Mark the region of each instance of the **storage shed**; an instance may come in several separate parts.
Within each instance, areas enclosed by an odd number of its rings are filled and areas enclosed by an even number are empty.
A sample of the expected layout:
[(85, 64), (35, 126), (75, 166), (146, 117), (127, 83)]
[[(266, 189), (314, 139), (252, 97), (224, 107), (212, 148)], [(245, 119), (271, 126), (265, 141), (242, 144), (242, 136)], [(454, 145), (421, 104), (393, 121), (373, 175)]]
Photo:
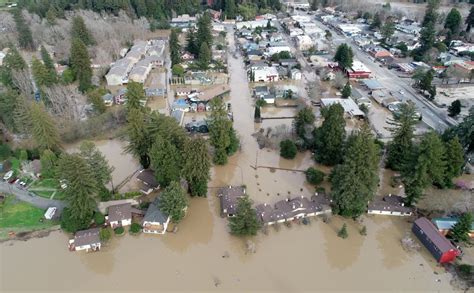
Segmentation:
[(440, 263), (444, 263), (453, 261), (461, 252), (445, 237), (438, 232), (438, 230), (431, 221), (424, 217), (423, 217), (416, 220), (413, 225), (412, 231), (430, 252), (436, 260)]

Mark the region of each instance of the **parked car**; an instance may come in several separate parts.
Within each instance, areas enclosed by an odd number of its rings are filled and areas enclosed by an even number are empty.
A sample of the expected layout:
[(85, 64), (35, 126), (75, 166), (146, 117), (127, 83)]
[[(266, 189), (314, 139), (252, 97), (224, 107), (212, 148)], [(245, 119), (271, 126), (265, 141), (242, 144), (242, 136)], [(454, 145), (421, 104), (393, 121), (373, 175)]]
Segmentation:
[(14, 171), (12, 170), (9, 171), (4, 175), (3, 180), (7, 181), (14, 175)]

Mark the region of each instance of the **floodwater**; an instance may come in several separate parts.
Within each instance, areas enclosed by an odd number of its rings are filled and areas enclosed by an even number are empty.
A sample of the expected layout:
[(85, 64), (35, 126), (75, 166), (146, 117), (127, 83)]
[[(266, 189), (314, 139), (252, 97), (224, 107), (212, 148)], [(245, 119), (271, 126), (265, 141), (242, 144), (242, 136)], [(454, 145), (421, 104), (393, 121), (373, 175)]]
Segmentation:
[[(136, 170), (140, 168), (139, 162), (130, 154), (125, 152), (124, 149), (126, 145), (126, 142), (118, 139), (110, 139), (108, 140), (99, 140), (93, 141), (97, 148), (105, 157), (108, 161), (110, 166), (112, 166), (114, 169), (112, 173), (112, 182), (116, 187)], [(81, 142), (65, 146), (66, 152), (77, 152), (80, 145)], [(111, 188), (112, 183), (109, 183), (109, 188)]]
[[(0, 284), (1, 291), (119, 291), (127, 292), (150, 291), (262, 291), (326, 291), (330, 290), (349, 291), (452, 291), (449, 275), (436, 265), (426, 250), (414, 254), (403, 251), (399, 241), (412, 226), (405, 218), (365, 217), (363, 223), (367, 228), (368, 236), (358, 234), (361, 224), (333, 216), (328, 224), (313, 218), (309, 226), (294, 224), (290, 227), (281, 226), (280, 231), (270, 228), (267, 235), (260, 233), (250, 240), (255, 243), (256, 253), (246, 254), (246, 240), (231, 236), (228, 232), (227, 221), (219, 217), (219, 201), (215, 195), (216, 187), (233, 184), (245, 184), (249, 194), (254, 201), (272, 203), (289, 195), (312, 195), (313, 189), (304, 182), (304, 175), (301, 171), (314, 164), (309, 153), (299, 154), (295, 160), (280, 159), (276, 151), (260, 150), (255, 139), (251, 134), (257, 131), (259, 126), (253, 123), (253, 107), (241, 59), (229, 58), (231, 77), (231, 100), (235, 117), (234, 126), (239, 133), (242, 143), (241, 150), (231, 158), (226, 166), (213, 168), (208, 198), (190, 198), (188, 213), (176, 234), (171, 233), (161, 236), (149, 235), (114, 237), (109, 244), (97, 253), (69, 252), (66, 245), (68, 236), (60, 232), (52, 233), (49, 237), (22, 242), (3, 243), (1, 247), (1, 274)], [(344, 221), (348, 225), (349, 239), (337, 238), (337, 232)], [(119, 164), (127, 164), (129, 173), (133, 170), (133, 161), (122, 160)], [(108, 151), (112, 153), (123, 148), (116, 146)], [(233, 46), (232, 34), (228, 34), (229, 42)]]

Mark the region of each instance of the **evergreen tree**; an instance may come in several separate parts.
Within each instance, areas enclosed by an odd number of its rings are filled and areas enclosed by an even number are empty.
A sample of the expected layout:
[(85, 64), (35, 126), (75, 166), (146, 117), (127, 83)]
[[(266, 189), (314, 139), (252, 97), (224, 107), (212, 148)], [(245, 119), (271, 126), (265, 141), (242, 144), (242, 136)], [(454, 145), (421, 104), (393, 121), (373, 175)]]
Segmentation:
[(27, 64), (18, 51), (17, 48), (10, 44), (9, 47), (10, 48), (8, 52), (4, 58), (2, 67), (0, 65), (0, 80), (4, 86), (12, 88), (16, 88), (16, 87), (13, 81), (13, 71), (18, 71), (27, 69)]
[(469, 242), (470, 240), (469, 232), (470, 232), (474, 218), (472, 213), (469, 212), (462, 214), (458, 221), (452, 228), (450, 232), (451, 237), (456, 241), (459, 242)]
[(52, 118), (46, 111), (45, 107), (40, 103), (32, 103), (30, 106), (29, 115), (31, 126), (30, 130), (36, 143), (40, 149), (60, 150), (60, 141), (55, 121)]
[(18, 40), (20, 48), (27, 50), (34, 50), (35, 48), (33, 39), (31, 31), (28, 25), (25, 21), (21, 10), (20, 9), (16, 9), (12, 11), (12, 12), (18, 34)]
[(295, 158), (297, 153), (297, 149), (295, 143), (292, 141), (288, 139), (281, 141), (280, 146), (280, 156), (287, 159), (293, 159)]
[(139, 159), (141, 164), (145, 169), (149, 167), (150, 161), (148, 153), (152, 143), (146, 122), (146, 116), (141, 110), (137, 109), (131, 109), (127, 116), (127, 122), (126, 133), (128, 137), (128, 144), (125, 149), (128, 152), (132, 154)]
[(258, 219), (256, 212), (254, 208), (252, 208), (252, 202), (248, 196), (244, 196), (246, 197), (239, 198), (237, 205), (236, 213), (235, 217), (229, 218), (229, 226), (231, 234), (242, 236), (255, 235), (261, 226), (261, 224)]
[(464, 164), (464, 150), (457, 136), (447, 142), (445, 147), (446, 151), (446, 169), (445, 173), (446, 177), (446, 185), (451, 188), (452, 184), (452, 179), (462, 174), (462, 168)]
[(346, 69), (352, 67), (353, 61), (353, 52), (351, 47), (345, 43), (338, 46), (336, 53), (334, 57), (334, 61), (338, 62), (339, 66), (342, 68)]
[(126, 105), (127, 112), (129, 112), (133, 109), (139, 110), (143, 110), (145, 106), (142, 106), (142, 102), (146, 100), (145, 92), (143, 86), (143, 84), (136, 82), (131, 81), (127, 85), (126, 100), (127, 98)]
[(71, 35), (71, 39), (78, 39), (82, 41), (86, 46), (94, 45), (95, 41), (92, 35), (88, 29), (87, 28), (82, 17), (80, 16), (75, 16), (72, 21)]
[(41, 165), (41, 176), (45, 178), (49, 178), (54, 176), (56, 173), (56, 166), (58, 158), (57, 157), (55, 153), (48, 149), (47, 149), (42, 152), (40, 159)]
[(383, 38), (383, 42), (386, 43), (388, 39), (389, 40), (390, 40), (395, 31), (395, 25), (391, 18), (387, 19), (383, 26), (381, 28), (381, 33)]
[(197, 46), (196, 33), (192, 28), (188, 31), (186, 41), (187, 41), (186, 50), (187, 51), (195, 56), (198, 56), (200, 47), (199, 49)]
[(430, 49), (432, 48), (435, 43), (436, 39), (436, 32), (434, 23), (430, 22), (423, 26), (423, 27), (420, 32), (420, 36), (419, 40), (421, 44), (421, 46), (419, 49), (422, 53), (426, 52)]
[(82, 222), (86, 222), (92, 219), (94, 209), (96, 208), (96, 203), (94, 198), (97, 193), (97, 181), (95, 180), (93, 172), (85, 160), (78, 155), (63, 153), (58, 162), (58, 172), (62, 179), (66, 180), (67, 187), (64, 191), (66, 199), (68, 203), (68, 209), (70, 214), (70, 218)]
[(227, 162), (227, 150), (231, 143), (231, 139), (230, 135), (232, 127), (232, 121), (228, 118), (226, 106), (221, 98), (215, 98), (210, 101), (211, 111), (208, 122), (211, 145), (215, 148), (214, 159), (214, 163), (221, 165), (225, 165)]
[(312, 11), (316, 11), (318, 8), (320, 4), (320, 1), (318, 0), (312, 0), (310, 4), (310, 7)]
[(458, 100), (454, 100), (448, 108), (448, 114), (450, 117), (454, 117), (458, 115), (461, 111), (461, 102)]
[(334, 165), (340, 163), (342, 160), (342, 156), (345, 137), (346, 136), (345, 127), (344, 110), (342, 106), (338, 104), (334, 104), (322, 111), (322, 115), (324, 118), (322, 125), (314, 131), (314, 137), (315, 157), (316, 161), (326, 165)]
[(180, 46), (178, 38), (178, 33), (175, 31), (177, 30), (172, 29), (171, 31), (169, 43), (170, 49), (170, 54), (171, 58), (172, 66), (179, 64), (181, 62), (180, 51)]
[(16, 103), (13, 115), (15, 124), (15, 128), (18, 132), (23, 134), (27, 134), (31, 133), (32, 126), (32, 122), (30, 117), (30, 113), (31, 103), (25, 99), (25, 97), (21, 96), (17, 96)]
[(195, 138), (188, 141), (185, 146), (183, 154), (183, 158), (182, 175), (188, 183), (191, 196), (206, 196), (207, 192), (207, 183), (210, 177), (210, 168), (211, 164), (207, 143), (203, 138)]
[(466, 32), (470, 32), (472, 26), (474, 26), (474, 6), (471, 6), (470, 12), (469, 13), (465, 21), (466, 27)]
[(470, 152), (474, 151), (474, 106), (471, 107), (467, 116), (457, 125), (451, 128), (447, 129), (443, 135), (445, 141), (453, 138), (456, 136), (458, 137), (466, 152)]
[(113, 167), (110, 167), (108, 162), (104, 155), (97, 148), (93, 142), (89, 141), (85, 141), (81, 143), (79, 148), (80, 152), (80, 156), (86, 161), (92, 171), (97, 182), (97, 187), (102, 187), (106, 184), (112, 179), (111, 175), (114, 169)]
[(52, 26), (57, 24), (56, 17), (57, 19), (57, 12), (55, 8), (54, 10), (54, 6), (51, 6), (47, 12), (46, 15), (46, 19), (48, 24)]
[(19, 98), (18, 92), (10, 88), (5, 91), (0, 93), (0, 121), (11, 131), (16, 131), (15, 122), (15, 118), (14, 114), (16, 110), (17, 102)]
[(374, 30), (375, 29), (380, 28), (382, 24), (382, 21), (379, 13), (375, 13), (372, 21), (370, 25), (370, 29)]
[(306, 127), (309, 126), (313, 126), (315, 121), (315, 116), (311, 108), (310, 107), (306, 107), (302, 109), (301, 109), (296, 116), (294, 124), (295, 130), (296, 133), (298, 137), (302, 139), (306, 139)]
[(55, 82), (56, 81), (54, 76), (52, 76), (44, 64), (40, 61), (34, 57), (33, 56), (32, 63), (32, 72), (34, 79), (36, 83), (39, 87), (44, 86), (48, 87), (52, 86)]
[(229, 136), (230, 142), (229, 146), (226, 148), (226, 152), (228, 156), (230, 156), (234, 154), (238, 149), (240, 145), (240, 142), (238, 136), (237, 138), (237, 133), (235, 129), (232, 127), (230, 130)]
[(348, 98), (350, 97), (352, 92), (351, 91), (351, 86), (349, 82), (347, 82), (343, 88), (341, 94), (342, 94), (342, 98)]
[(339, 229), (337, 236), (338, 234), (338, 237), (345, 239), (348, 237), (347, 227), (348, 226), (344, 223), (340, 230)]
[(209, 49), (210, 48), (212, 47), (213, 40), (212, 33), (212, 20), (209, 14), (209, 13), (206, 12), (198, 19), (197, 26), (198, 27), (196, 39), (197, 39), (197, 48), (201, 48), (202, 44), (202, 43), (206, 43)]
[(393, 135), (393, 139), (388, 146), (388, 152), (386, 164), (388, 168), (396, 171), (400, 171), (407, 166), (408, 161), (413, 151), (413, 140), (415, 127), (417, 119), (416, 118), (415, 106), (410, 103), (405, 103), (400, 106), (398, 115), (394, 115), (393, 120), (388, 123), (394, 126), (390, 130)]
[(172, 181), (166, 189), (161, 193), (159, 202), (159, 206), (160, 210), (171, 217), (171, 221), (176, 224), (180, 222), (184, 217), (186, 213), (187, 203), (186, 195), (180, 184), (176, 181)]
[(83, 92), (87, 91), (91, 86), (92, 71), (90, 59), (87, 49), (85, 45), (81, 40), (76, 38), (72, 40), (71, 46), (70, 59), (70, 65), (75, 77), (79, 82), (79, 90)]
[(56, 70), (54, 64), (54, 62), (44, 46), (41, 46), (41, 56), (43, 63), (47, 70), (48, 76), (49, 74), (48, 79), (54, 82), (54, 83), (57, 82), (57, 75)]
[(161, 136), (157, 136), (150, 150), (150, 159), (152, 168), (155, 172), (156, 178), (161, 187), (166, 188), (171, 182), (175, 181), (178, 182), (180, 178), (180, 174), (182, 165), (182, 155), (180, 151), (168, 140), (164, 140)]
[(462, 17), (460, 13), (456, 8), (452, 8), (450, 12), (448, 14), (445, 20), (444, 28), (450, 30), (450, 31), (454, 36), (458, 35), (461, 29), (462, 19)]
[(357, 218), (367, 210), (367, 202), (373, 199), (379, 179), (378, 174), (379, 151), (377, 146), (368, 126), (365, 123), (361, 130), (351, 135), (348, 140), (346, 148), (344, 152), (344, 159), (342, 164), (335, 167), (330, 177), (332, 188), (331, 196), (333, 200), (333, 211), (337, 214), (347, 217)]
[(311, 167), (305, 171), (306, 179), (309, 183), (313, 185), (317, 185), (323, 182), (324, 180), (325, 174), (321, 171), (315, 168)]
[(209, 48), (207, 43), (203, 42), (201, 45), (199, 53), (199, 57), (198, 61), (199, 63), (199, 67), (203, 70), (207, 70), (209, 66), (211, 59), (211, 52)]
[(235, 19), (236, 15), (236, 7), (235, 0), (223, 0), (225, 4), (225, 10), (224, 8), (225, 15), (227, 19)]
[(424, 18), (422, 24), (423, 27), (425, 27), (430, 23), (433, 25), (435, 25), (438, 19), (439, 15), (437, 11), (439, 7), (439, 4), (440, 0), (428, 0), (427, 7)]

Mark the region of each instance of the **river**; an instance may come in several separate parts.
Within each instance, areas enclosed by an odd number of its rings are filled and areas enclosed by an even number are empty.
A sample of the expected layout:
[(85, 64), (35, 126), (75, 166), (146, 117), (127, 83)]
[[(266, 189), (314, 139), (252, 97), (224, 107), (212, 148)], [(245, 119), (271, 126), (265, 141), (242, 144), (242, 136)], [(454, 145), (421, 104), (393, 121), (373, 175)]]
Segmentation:
[[(233, 184), (245, 184), (251, 198), (257, 203), (265, 202), (272, 203), (289, 195), (311, 195), (315, 189), (305, 183), (304, 176), (300, 171), (314, 164), (309, 153), (300, 153), (295, 160), (281, 159), (276, 151), (260, 150), (252, 134), (260, 127), (253, 122), (253, 106), (241, 58), (231, 58), (229, 62), (231, 77), (231, 101), (235, 119), (234, 125), (241, 139), (241, 150), (231, 158), (226, 166), (213, 168), (208, 198), (191, 198), (187, 216), (179, 226), (179, 233), (161, 236), (149, 235), (114, 237), (109, 244), (98, 253), (69, 252), (67, 248), (68, 235), (56, 231), (46, 238), (30, 240), (26, 242), (8, 242), (1, 245), (1, 292), (18, 291), (119, 291), (128, 292), (151, 291), (259, 291), (266, 290), (287, 292), (292, 291), (446, 291), (451, 291), (450, 276), (435, 264), (434, 260), (425, 249), (415, 253), (408, 253), (401, 248), (400, 240), (410, 229), (411, 224), (402, 218), (378, 217), (364, 217), (368, 235), (362, 237), (358, 231), (361, 226), (353, 221), (333, 216), (328, 224), (314, 218), (308, 226), (295, 224), (291, 227), (281, 226), (280, 231), (270, 228), (267, 235), (260, 233), (252, 239), (256, 246), (256, 253), (246, 254), (246, 240), (231, 236), (228, 232), (227, 221), (219, 217), (219, 202), (215, 195), (216, 187)], [(337, 238), (337, 233), (343, 222), (348, 224), (349, 239)], [(134, 167), (124, 160), (118, 164), (125, 164), (128, 172), (132, 172)], [(117, 146), (105, 153), (117, 152), (122, 149)], [(234, 47), (232, 34), (228, 33), (230, 46)], [(290, 172), (282, 169), (295, 169)]]

